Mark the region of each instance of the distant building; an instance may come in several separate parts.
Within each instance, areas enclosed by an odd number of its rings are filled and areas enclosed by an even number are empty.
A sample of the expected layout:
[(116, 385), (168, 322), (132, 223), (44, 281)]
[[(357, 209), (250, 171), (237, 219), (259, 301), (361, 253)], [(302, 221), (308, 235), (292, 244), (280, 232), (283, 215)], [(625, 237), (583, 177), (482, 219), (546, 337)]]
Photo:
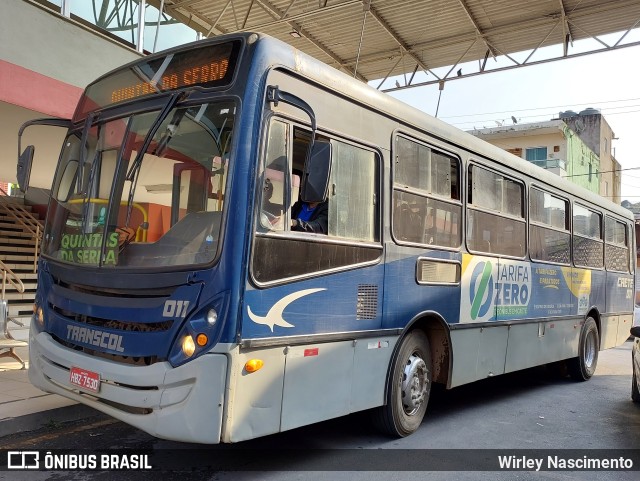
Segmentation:
[(615, 134), (598, 109), (588, 108), (577, 114), (572, 111), (561, 112), (560, 117), (600, 159), (600, 194), (619, 204), (621, 200), (621, 166), (614, 157), (612, 150), (612, 142), (615, 138)]
[(611, 151), (611, 141), (614, 137), (613, 131), (596, 109), (588, 109), (579, 113), (569, 111), (560, 113), (560, 118), (547, 121), (524, 124), (515, 124), (474, 130), (469, 133), (552, 172), (595, 193), (599, 193), (616, 203), (620, 203), (621, 180), (620, 175), (620, 165), (615, 159)]

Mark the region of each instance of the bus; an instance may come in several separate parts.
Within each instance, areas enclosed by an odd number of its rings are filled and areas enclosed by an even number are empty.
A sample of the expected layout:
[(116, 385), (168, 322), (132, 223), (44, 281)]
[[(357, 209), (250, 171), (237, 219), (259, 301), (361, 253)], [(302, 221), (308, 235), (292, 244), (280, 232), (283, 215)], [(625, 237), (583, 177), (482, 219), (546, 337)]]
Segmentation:
[[(85, 88), (72, 119), (36, 119), (22, 126), (18, 137), (33, 124), (67, 129), (51, 188), (38, 269), (38, 285), (30, 334), (30, 381), (37, 387), (87, 405), (160, 438), (207, 444), (238, 442), (370, 409), (372, 422), (394, 437), (410, 436), (422, 423), (434, 382), (449, 388), (543, 364), (564, 364), (573, 378), (584, 381), (595, 373), (599, 351), (622, 344), (629, 337), (634, 301), (635, 244), (632, 214), (625, 209), (380, 92), (271, 37), (258, 33), (238, 33), (200, 41), (141, 58), (99, 78)], [(292, 209), (298, 201), (325, 210), (325, 229), (311, 232), (295, 230)], [(27, 146), (18, 157), (18, 185), (26, 190), (35, 147)]]

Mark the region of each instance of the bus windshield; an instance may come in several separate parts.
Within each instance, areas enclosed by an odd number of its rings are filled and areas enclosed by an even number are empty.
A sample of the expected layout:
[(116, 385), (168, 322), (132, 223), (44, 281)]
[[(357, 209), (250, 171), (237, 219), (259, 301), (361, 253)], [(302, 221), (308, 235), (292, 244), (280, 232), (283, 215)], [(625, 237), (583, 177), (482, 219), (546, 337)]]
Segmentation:
[(221, 215), (224, 206), (225, 184), (236, 108), (233, 102), (225, 101), (135, 114), (92, 124), (83, 131), (72, 131), (66, 138), (54, 181), (42, 252), (46, 256), (71, 264), (109, 268), (180, 266), (209, 263), (215, 258), (220, 235)]

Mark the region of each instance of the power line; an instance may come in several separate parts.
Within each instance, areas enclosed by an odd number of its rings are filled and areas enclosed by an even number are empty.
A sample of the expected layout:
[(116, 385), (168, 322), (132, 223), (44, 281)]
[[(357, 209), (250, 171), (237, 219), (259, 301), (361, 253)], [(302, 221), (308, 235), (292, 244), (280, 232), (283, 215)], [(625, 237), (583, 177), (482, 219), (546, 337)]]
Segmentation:
[(604, 171), (600, 171), (596, 173), (575, 174), (573, 175), (563, 176), (563, 178), (568, 178), (582, 176), (591, 176), (601, 174), (609, 173), (613, 173), (631, 170), (640, 170), (640, 167), (633, 167), (635, 168), (613, 169), (615, 170)]
[[(480, 124), (484, 123), (495, 122), (495, 117), (490, 119), (479, 119), (466, 121), (462, 122), (458, 122), (450, 123), (450, 125), (457, 126)], [(526, 116), (521, 117), (520, 119), (532, 119), (541, 117), (546, 118), (554, 117), (557, 114), (549, 112), (548, 113)], [(630, 114), (640, 112), (640, 110), (631, 110), (633, 111), (615, 112), (607, 111), (601, 115), (611, 116), (615, 115)], [(615, 107), (618, 108), (629, 108), (640, 107), (640, 105), (630, 105), (632, 106), (627, 106)]]
[[(520, 109), (504, 111), (493, 112), (489, 112), (473, 114), (466, 114), (450, 116), (440, 117), (444, 119), (466, 117), (486, 115), (506, 114), (516, 112), (522, 112), (540, 110), (554, 109), (567, 108), (572, 107), (565, 105), (559, 105), (555, 106), (539, 107), (524, 109)], [(594, 102), (587, 102), (574, 104), (573, 107), (581, 105), (597, 105), (611, 103), (634, 101), (640, 100), (640, 98), (633, 98), (631, 99), (625, 99), (604, 101)]]

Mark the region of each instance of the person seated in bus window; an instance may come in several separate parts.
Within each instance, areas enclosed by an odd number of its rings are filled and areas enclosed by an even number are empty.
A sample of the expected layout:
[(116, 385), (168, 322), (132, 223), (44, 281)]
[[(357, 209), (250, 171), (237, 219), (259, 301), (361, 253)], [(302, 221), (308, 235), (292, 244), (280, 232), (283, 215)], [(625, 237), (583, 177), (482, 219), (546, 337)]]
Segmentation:
[(262, 198), (261, 215), (261, 223), (262, 227), (272, 230), (283, 230), (282, 205), (272, 202), (271, 200), (274, 190), (274, 186), (271, 180), (267, 178), (264, 183)]
[(262, 206), (263, 210), (269, 214), (274, 217), (278, 217), (282, 215), (282, 205), (272, 202), (271, 199), (273, 195), (274, 187), (272, 181), (268, 178), (267, 178), (264, 185), (263, 192), (263, 202)]
[(294, 231), (299, 231), (323, 234), (328, 234), (328, 202), (317, 203), (307, 203), (300, 200), (293, 205), (291, 212), (291, 229)]

